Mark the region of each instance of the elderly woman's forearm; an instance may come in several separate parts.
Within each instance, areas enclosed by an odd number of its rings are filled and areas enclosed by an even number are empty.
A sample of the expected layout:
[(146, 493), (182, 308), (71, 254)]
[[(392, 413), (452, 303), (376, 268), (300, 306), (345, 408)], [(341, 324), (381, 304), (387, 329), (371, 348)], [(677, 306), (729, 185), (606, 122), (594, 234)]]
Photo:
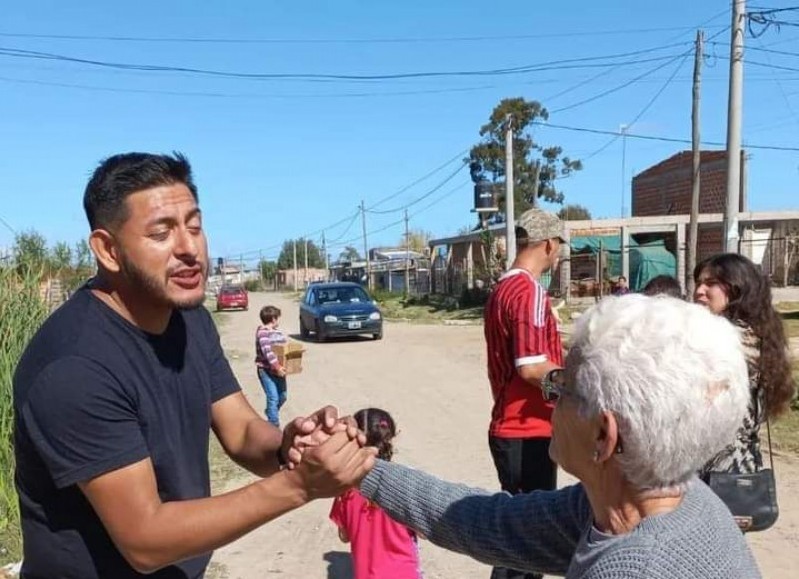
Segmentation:
[(487, 564), (559, 574), (565, 573), (577, 543), (584, 517), (588, 512), (587, 503), (570, 490), (553, 493), (512, 497), (505, 493), (495, 493), (443, 481), (425, 473), (399, 465), (379, 461), (374, 470), (362, 483), (361, 492), (380, 506), (393, 518), (415, 529), (433, 543), (446, 549), (465, 554)]

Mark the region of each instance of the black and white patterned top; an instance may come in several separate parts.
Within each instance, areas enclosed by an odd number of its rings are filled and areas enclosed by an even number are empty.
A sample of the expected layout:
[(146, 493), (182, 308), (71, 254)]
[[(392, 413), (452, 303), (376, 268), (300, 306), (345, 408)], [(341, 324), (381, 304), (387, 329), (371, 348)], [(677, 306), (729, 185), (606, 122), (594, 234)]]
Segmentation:
[(748, 411), (741, 426), (737, 432), (735, 439), (704, 466), (700, 475), (705, 480), (709, 472), (754, 473), (761, 469), (763, 465), (760, 443), (760, 428), (765, 419), (764, 392), (760, 385), (760, 340), (748, 325), (740, 321), (735, 323), (741, 329), (741, 337), (747, 362), (751, 396)]

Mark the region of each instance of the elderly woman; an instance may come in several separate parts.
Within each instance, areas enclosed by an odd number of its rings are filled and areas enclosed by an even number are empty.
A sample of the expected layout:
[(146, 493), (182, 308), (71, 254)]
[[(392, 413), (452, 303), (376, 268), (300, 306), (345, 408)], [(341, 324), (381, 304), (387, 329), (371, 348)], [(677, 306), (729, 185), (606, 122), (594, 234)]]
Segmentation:
[(398, 520), (410, 526), (440, 546), (469, 555), (488, 564), (575, 578), (760, 578), (754, 558), (727, 508), (694, 473), (733, 437), (745, 414), (749, 397), (746, 362), (737, 331), (728, 321), (697, 305), (670, 298), (632, 295), (604, 300), (580, 318), (564, 371), (553, 371), (542, 384), (546, 396), (556, 401), (550, 456), (581, 482), (568, 488), (512, 496), (505, 493), (494, 494), (443, 481), (412, 469), (381, 460), (361, 484), (361, 492)]

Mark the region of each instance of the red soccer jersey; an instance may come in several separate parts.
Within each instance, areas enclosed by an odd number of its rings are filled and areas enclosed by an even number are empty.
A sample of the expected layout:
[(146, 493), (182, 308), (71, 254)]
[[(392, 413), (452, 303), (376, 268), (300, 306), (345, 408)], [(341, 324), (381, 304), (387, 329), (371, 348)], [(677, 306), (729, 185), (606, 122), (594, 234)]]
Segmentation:
[(488, 371), (494, 402), (489, 434), (501, 438), (527, 438), (551, 436), (551, 421), (552, 405), (544, 400), (540, 389), (524, 381), (516, 370), (520, 366), (548, 361), (563, 366), (563, 351), (555, 317), (552, 312), (546, 290), (526, 270), (512, 269), (503, 276), (489, 298), (484, 315), (484, 329), (487, 349)]

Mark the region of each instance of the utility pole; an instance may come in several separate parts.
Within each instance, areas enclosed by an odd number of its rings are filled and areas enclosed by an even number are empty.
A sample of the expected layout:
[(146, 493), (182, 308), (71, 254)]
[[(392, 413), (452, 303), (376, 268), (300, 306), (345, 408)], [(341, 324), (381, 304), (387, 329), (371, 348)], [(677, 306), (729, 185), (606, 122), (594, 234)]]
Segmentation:
[(264, 286), (263, 263), (263, 254), (262, 250), (259, 250), (259, 258), (258, 265), (259, 279), (261, 290), (265, 290)]
[(243, 286), (245, 281), (244, 276), (244, 261), (243, 254), (240, 254), (239, 276), (239, 283)]
[(366, 259), (367, 286), (371, 291), (372, 287), (371, 262), (368, 250), (365, 210), (365, 205), (363, 199), (360, 206), (362, 219), (363, 242), (365, 259)]
[[(693, 276), (693, 271), (696, 266), (698, 241), (698, 224), (700, 193), (701, 165), (700, 136), (700, 98), (701, 68), (703, 56), (703, 32), (699, 30), (696, 37), (695, 60), (694, 64), (692, 114), (692, 189), (689, 232), (689, 242), (687, 256), (687, 265), (685, 275), (685, 285), (687, 289), (687, 295), (692, 296), (695, 286)], [(682, 249), (677, 247), (678, 252)]]
[(293, 288), (295, 292), (298, 290), (298, 276), (297, 259), (297, 255), (296, 238), (293, 242), (293, 268), (294, 272), (293, 281)]
[(724, 251), (737, 253), (739, 249), (738, 215), (740, 202), (741, 173), (740, 169), (741, 157), (741, 137), (743, 78), (743, 51), (745, 28), (745, 0), (732, 0), (732, 15), (728, 109), (727, 146), (727, 177), (726, 182), (727, 194), (724, 218)]
[(307, 236), (304, 240), (304, 283), (307, 287), (309, 274), (308, 269), (308, 240)]
[(513, 148), (513, 136), (512, 115), (508, 114), (506, 118), (506, 137), (505, 150), (506, 156), (505, 163), (506, 185), (506, 269), (510, 269), (515, 259), (516, 253), (515, 219), (514, 202)]
[(327, 252), (325, 232), (323, 230), (322, 235), (322, 246), (324, 258), (325, 268), (325, 281), (329, 280), (329, 269), (330, 271), (329, 262), (329, 257)]
[(409, 266), (410, 241), (409, 222), (407, 207), (404, 212), (405, 232), (405, 249), (406, 253), (405, 260), (405, 296), (409, 295), (410, 291), (409, 283), (410, 279)]
[(623, 123), (620, 127), (620, 133), (622, 137), (622, 152), (621, 175), (621, 211), (620, 216), (623, 220), (625, 216), (626, 188), (626, 137), (628, 126)]

